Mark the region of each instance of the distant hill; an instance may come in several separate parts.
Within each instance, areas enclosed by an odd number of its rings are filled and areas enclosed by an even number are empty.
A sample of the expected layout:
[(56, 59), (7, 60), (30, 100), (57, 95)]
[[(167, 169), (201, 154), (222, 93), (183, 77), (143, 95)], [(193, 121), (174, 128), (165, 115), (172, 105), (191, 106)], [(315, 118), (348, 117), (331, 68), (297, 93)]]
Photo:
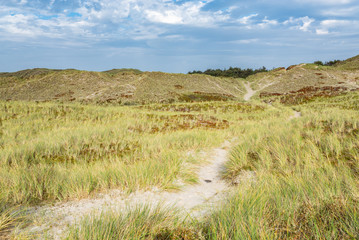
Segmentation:
[(359, 70), (359, 55), (354, 57), (353, 57), (339, 63), (335, 66), (339, 69), (348, 70)]
[(220, 78), (204, 75), (173, 74), (158, 72), (144, 72), (134, 69), (115, 69), (103, 72), (97, 72), (81, 71), (72, 69), (64, 70), (38, 69), (31, 69), (12, 73), (0, 73), (0, 99), (5, 100), (24, 100), (47, 101), (73, 101), (103, 103), (132, 104), (156, 102), (191, 101), (241, 99), (245, 91), (243, 87), (242, 80), (230, 78)]
[(331, 66), (322, 66), (314, 64), (302, 64), (291, 66), (287, 68), (278, 68), (268, 72), (263, 72), (252, 75), (245, 79), (239, 78), (228, 78), (216, 77), (200, 74), (174, 74), (158, 72), (142, 72), (136, 69), (117, 69), (101, 72), (81, 71), (73, 69), (57, 70), (37, 68), (11, 73), (0, 73), (0, 100), (56, 101), (75, 101), (89, 103), (140, 104), (157, 102), (166, 103), (178, 101), (234, 100), (242, 100), (246, 91), (243, 83), (249, 82), (252, 88), (257, 91), (257, 97), (281, 95), (301, 94), (305, 91), (324, 92), (341, 92), (355, 91), (359, 89), (359, 55)]
[(289, 68), (279, 68), (267, 73), (261, 73), (248, 77), (247, 80), (251, 82), (253, 87), (258, 90), (258, 95), (275, 95), (292, 94), (303, 91), (306, 89), (315, 89), (319, 91), (331, 89), (331, 91), (339, 91), (344, 92), (353, 91), (359, 89), (359, 56), (357, 56), (340, 62), (332, 66), (321, 66), (314, 64), (302, 64), (290, 66)]

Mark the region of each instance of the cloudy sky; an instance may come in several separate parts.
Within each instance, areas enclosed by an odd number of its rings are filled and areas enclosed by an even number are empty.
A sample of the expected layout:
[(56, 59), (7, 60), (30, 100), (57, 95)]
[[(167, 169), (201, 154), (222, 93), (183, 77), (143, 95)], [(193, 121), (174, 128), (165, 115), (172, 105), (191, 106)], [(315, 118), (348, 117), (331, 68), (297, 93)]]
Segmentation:
[(13, 71), (35, 67), (58, 68), (74, 68), (86, 70), (106, 70), (114, 68), (135, 68), (152, 71), (185, 72), (192, 70), (204, 70), (208, 68), (245, 67), (254, 68), (264, 66), (269, 68), (319, 60), (345, 59), (359, 54), (359, 0), (208, 0), (204, 1), (190, 0), (0, 0), (0, 71)]

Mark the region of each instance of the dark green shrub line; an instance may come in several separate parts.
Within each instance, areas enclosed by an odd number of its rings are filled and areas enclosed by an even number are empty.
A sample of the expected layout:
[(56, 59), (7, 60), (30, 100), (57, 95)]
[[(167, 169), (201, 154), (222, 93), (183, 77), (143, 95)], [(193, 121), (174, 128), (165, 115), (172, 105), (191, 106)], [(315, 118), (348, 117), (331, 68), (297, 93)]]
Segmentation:
[(197, 71), (195, 70), (191, 72), (188, 72), (188, 74), (204, 74), (217, 77), (227, 77), (242, 78), (246, 78), (251, 75), (262, 72), (268, 72), (268, 70), (263, 66), (262, 68), (254, 69), (246, 68), (248, 69), (243, 69), (236, 67), (231, 67), (228, 69), (208, 69), (203, 72), (201, 71)]
[(330, 61), (323, 62), (321, 61), (315, 61), (314, 64), (321, 66), (333, 66), (343, 61), (339, 60), (332, 60)]

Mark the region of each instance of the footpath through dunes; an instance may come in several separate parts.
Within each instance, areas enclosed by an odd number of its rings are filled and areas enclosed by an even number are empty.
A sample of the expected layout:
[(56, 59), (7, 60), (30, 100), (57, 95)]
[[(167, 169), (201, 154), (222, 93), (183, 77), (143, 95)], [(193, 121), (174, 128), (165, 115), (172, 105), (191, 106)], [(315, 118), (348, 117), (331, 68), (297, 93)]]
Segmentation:
[(51, 206), (37, 207), (30, 210), (34, 217), (41, 219), (43, 223), (37, 226), (32, 226), (25, 230), (33, 234), (40, 234), (45, 232), (54, 239), (62, 239), (69, 226), (77, 224), (84, 217), (93, 214), (99, 214), (104, 211), (109, 210), (122, 212), (127, 211), (136, 207), (145, 205), (152, 206), (174, 207), (180, 210), (184, 217), (197, 218), (205, 215), (217, 203), (225, 198), (232, 187), (220, 177), (228, 157), (228, 152), (234, 140), (231, 142), (226, 141), (221, 147), (213, 149), (210, 153), (202, 153), (208, 155), (208, 164), (201, 166), (198, 170), (198, 183), (194, 185), (184, 185), (180, 191), (173, 192), (161, 191), (158, 189), (154, 189), (144, 192), (137, 192), (127, 195), (118, 190), (113, 190), (107, 194), (101, 194), (93, 199), (85, 199), (56, 204), (55, 206)]
[[(261, 84), (259, 89), (257, 90), (253, 90), (251, 87), (251, 86), (250, 82), (245, 82), (247, 83), (244, 83), (245, 88), (247, 92), (244, 96), (244, 100), (247, 101), (249, 101), (257, 92), (270, 86), (274, 84), (275, 84), (275, 82), (263, 84)], [(298, 111), (294, 110), (293, 111), (293, 115), (289, 117), (288, 121), (289, 120), (290, 120), (301, 117), (302, 115), (302, 113)], [(268, 103), (268, 105), (272, 105), (270, 104)]]
[[(201, 152), (207, 159), (206, 163), (197, 169), (198, 183), (193, 185), (185, 185), (184, 183), (179, 191), (170, 192), (154, 188), (148, 191), (137, 191), (129, 195), (119, 190), (112, 190), (105, 194), (100, 194), (93, 198), (84, 199), (57, 204), (53, 206), (41, 206), (32, 208), (29, 212), (34, 218), (36, 224), (29, 227), (24, 231), (36, 235), (41, 235), (44, 233), (55, 239), (62, 239), (68, 231), (69, 226), (77, 226), (84, 217), (92, 215), (98, 215), (105, 211), (109, 210), (117, 212), (125, 212), (140, 206), (147, 206), (154, 207), (158, 206), (167, 207), (174, 207), (180, 211), (184, 217), (191, 219), (196, 219), (207, 215), (216, 208), (213, 207), (224, 201), (230, 194), (233, 189), (233, 184), (248, 183), (255, 179), (255, 172), (250, 172), (245, 176), (239, 175), (235, 182), (231, 182), (225, 181), (222, 177), (231, 147), (236, 144), (237, 138), (230, 141), (225, 141), (220, 147), (215, 148), (208, 152)], [(301, 116), (300, 112), (295, 112), (289, 119), (297, 118)]]
[(251, 83), (250, 82), (246, 82), (245, 84), (244, 82), (244, 86), (247, 92), (244, 96), (244, 100), (247, 101), (248, 101), (258, 92), (274, 84), (275, 84), (275, 82), (265, 83), (259, 84), (259, 89), (255, 90), (254, 91), (251, 87)]

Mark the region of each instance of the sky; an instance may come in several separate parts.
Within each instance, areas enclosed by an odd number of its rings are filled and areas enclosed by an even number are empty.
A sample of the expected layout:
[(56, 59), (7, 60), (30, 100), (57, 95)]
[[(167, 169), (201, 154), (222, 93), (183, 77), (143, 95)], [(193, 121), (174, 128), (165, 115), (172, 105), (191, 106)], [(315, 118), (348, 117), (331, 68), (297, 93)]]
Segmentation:
[(230, 67), (257, 68), (264, 66), (268, 68), (287, 66), (294, 64), (319, 60), (326, 61), (337, 59), (345, 59), (359, 54), (359, 0), (205, 0), (201, 1), (193, 0), (0, 0), (0, 73), (40, 67), (60, 69), (73, 68), (84, 70), (102, 71), (117, 68), (135, 68), (145, 71), (157, 71), (185, 73), (194, 70), (204, 70), (210, 68), (226, 68)]

